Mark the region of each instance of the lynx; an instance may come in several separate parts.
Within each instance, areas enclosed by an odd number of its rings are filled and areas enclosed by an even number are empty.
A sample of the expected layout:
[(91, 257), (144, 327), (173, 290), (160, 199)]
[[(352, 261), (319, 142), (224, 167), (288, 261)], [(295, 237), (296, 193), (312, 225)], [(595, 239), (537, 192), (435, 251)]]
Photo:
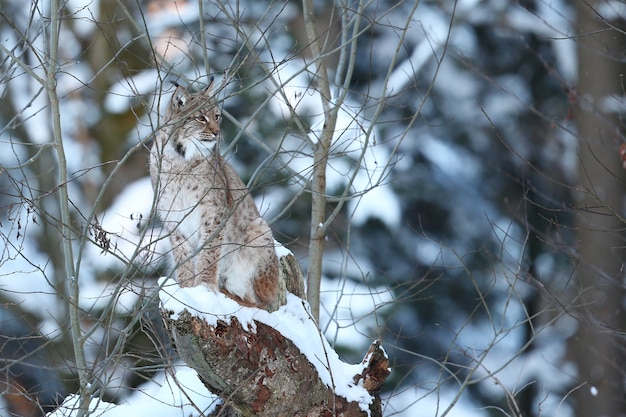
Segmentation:
[(262, 218), (247, 188), (233, 168), (220, 154), (219, 143), (221, 136), (221, 112), (211, 93), (213, 86), (212, 82), (203, 92), (191, 93), (178, 84), (162, 121), (162, 127), (156, 135), (150, 156), (150, 172), (156, 196), (157, 211), (170, 235), (178, 280), (181, 287), (197, 286), (203, 284), (216, 291), (220, 291), (243, 304), (265, 308), (278, 297), (279, 287), (278, 281), (279, 265), (270, 228)]

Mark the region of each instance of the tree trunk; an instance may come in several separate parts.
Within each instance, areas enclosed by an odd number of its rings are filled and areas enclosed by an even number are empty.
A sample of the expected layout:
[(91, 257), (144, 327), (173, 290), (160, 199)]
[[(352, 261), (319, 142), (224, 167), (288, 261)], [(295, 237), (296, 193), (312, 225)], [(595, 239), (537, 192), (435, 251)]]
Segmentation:
[(626, 36), (611, 29), (595, 15), (601, 2), (578, 2), (578, 33), (585, 34), (578, 39), (579, 76), (577, 121), (579, 136), (579, 182), (577, 200), (578, 283), (575, 314), (579, 321), (578, 330), (569, 343), (577, 366), (580, 388), (575, 391), (577, 416), (618, 416), (626, 409), (624, 398), (624, 345), (623, 332), (625, 320), (623, 283), (625, 254), (624, 247), (624, 170), (619, 152), (622, 141), (617, 127), (618, 123), (607, 104), (614, 97), (623, 97), (623, 74), (626, 69), (621, 62)]

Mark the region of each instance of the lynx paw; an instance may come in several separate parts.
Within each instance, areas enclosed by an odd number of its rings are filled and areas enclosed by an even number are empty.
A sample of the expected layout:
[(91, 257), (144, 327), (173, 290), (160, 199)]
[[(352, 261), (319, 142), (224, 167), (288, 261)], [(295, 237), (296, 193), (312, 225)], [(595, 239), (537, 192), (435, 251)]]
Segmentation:
[(206, 274), (200, 274), (195, 277), (194, 282), (194, 286), (206, 285), (209, 289), (215, 292), (217, 292), (221, 289), (219, 289), (217, 277), (213, 276), (209, 276)]

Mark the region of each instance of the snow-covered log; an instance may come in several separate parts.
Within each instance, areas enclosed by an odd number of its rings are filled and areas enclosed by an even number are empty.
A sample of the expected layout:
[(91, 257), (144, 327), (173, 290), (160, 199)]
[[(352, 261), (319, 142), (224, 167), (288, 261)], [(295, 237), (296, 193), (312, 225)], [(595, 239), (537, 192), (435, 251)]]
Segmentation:
[[(252, 416), (381, 416), (379, 392), (389, 372), (387, 356), (378, 342), (373, 343), (361, 364), (349, 365), (342, 361), (320, 332), (317, 325), (310, 315), (305, 301), (289, 293), (286, 298), (286, 304), (273, 312), (243, 306), (222, 294), (218, 294), (205, 287), (181, 288), (171, 280), (161, 281), (161, 298), (163, 319), (181, 359), (198, 372), (199, 377), (208, 389), (222, 398), (231, 415)], [(219, 408), (216, 413), (226, 411)]]
[(337, 393), (320, 378), (315, 367), (293, 342), (268, 325), (255, 321), (255, 330), (245, 329), (235, 315), (228, 323), (219, 319), (216, 325), (209, 324), (202, 318), (183, 311), (175, 320), (165, 314), (165, 320), (175, 342), (178, 353), (187, 364), (198, 372), (199, 376), (207, 388), (221, 397), (243, 416), (381, 416), (381, 408), (378, 393), (389, 372), (386, 356), (377, 341), (372, 345), (362, 365), (361, 372), (351, 376), (354, 386), (365, 390), (356, 398), (347, 398)]

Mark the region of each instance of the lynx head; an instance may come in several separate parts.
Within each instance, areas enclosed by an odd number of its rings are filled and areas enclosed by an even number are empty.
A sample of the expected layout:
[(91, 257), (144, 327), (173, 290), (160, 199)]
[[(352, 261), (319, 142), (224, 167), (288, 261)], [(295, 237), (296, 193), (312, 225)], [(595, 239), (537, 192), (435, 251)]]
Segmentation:
[(205, 89), (196, 93), (191, 93), (177, 83), (166, 113), (163, 119), (163, 124), (167, 130), (165, 147), (170, 145), (176, 153), (187, 160), (191, 160), (195, 158), (208, 156), (218, 146), (221, 133), (221, 112), (211, 93), (214, 83), (212, 78), (210, 85)]

